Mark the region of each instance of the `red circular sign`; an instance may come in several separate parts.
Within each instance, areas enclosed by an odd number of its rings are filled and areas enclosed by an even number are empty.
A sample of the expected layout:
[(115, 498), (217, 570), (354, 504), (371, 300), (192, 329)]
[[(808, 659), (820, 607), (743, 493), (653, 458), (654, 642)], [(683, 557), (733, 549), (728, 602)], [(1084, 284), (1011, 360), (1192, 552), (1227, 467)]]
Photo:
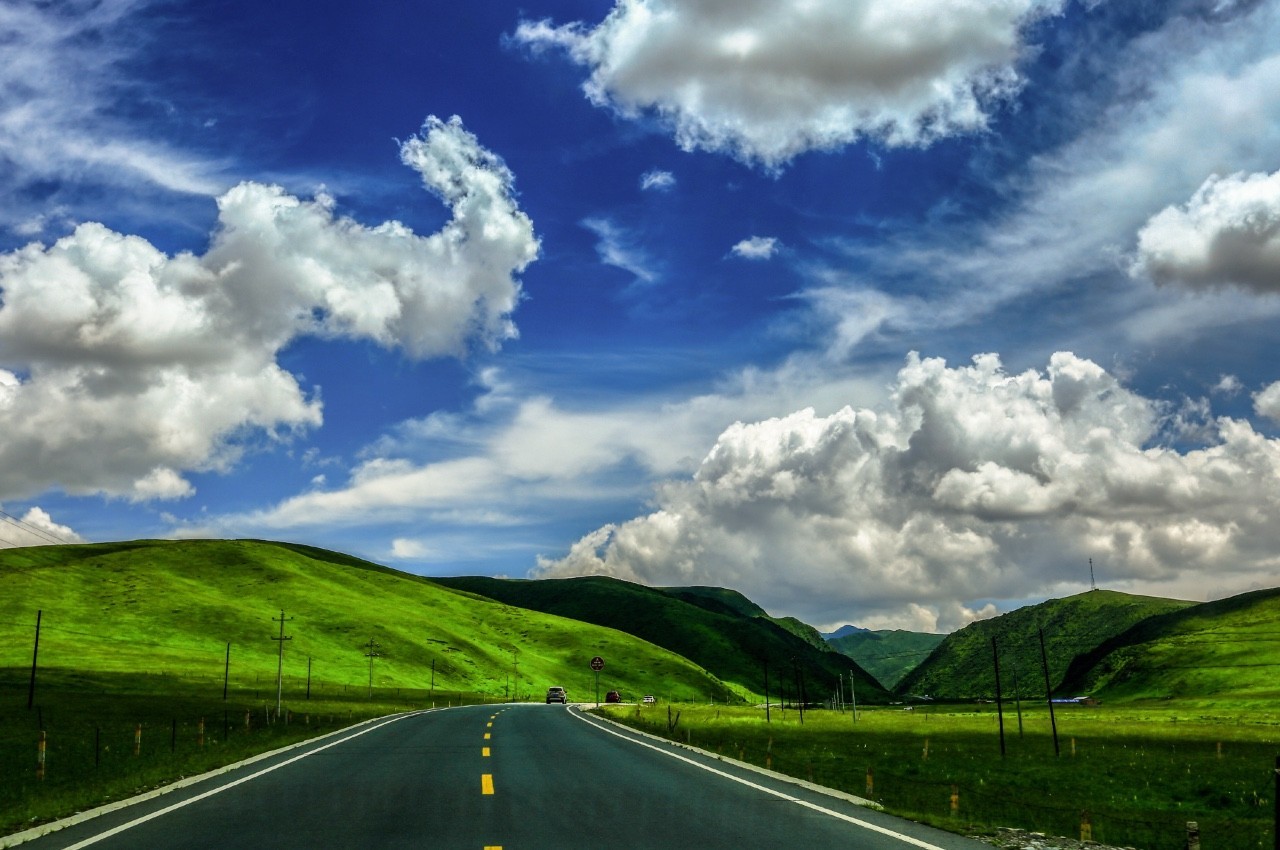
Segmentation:
[(592, 658), (590, 665), (591, 669), (598, 672), (604, 668), (604, 662), (603, 657), (597, 656)]

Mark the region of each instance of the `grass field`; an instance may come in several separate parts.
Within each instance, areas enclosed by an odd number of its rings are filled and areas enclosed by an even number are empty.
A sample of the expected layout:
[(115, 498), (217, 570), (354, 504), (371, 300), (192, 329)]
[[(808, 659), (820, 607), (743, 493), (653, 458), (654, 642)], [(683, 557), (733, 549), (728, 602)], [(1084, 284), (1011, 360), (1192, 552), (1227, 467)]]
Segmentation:
[[(1047, 710), (1043, 706), (1023, 708), (1023, 733), (1011, 705), (1005, 711), (1006, 756), (1001, 758), (995, 706), (935, 707), (906, 711), (883, 708), (860, 711), (856, 724), (850, 713), (807, 711), (802, 726), (797, 711), (773, 709), (768, 724), (763, 709), (671, 705), (675, 728), (669, 731), (667, 707), (609, 707), (606, 714), (645, 731), (878, 801), (890, 811), (959, 832), (982, 834), (1004, 825), (1077, 838), (1086, 812), (1094, 841), (1149, 850), (1183, 850), (1186, 821), (1199, 822), (1204, 850), (1241, 850), (1272, 846), (1273, 770), (1280, 747), (1280, 715), (1273, 713), (1191, 710), (1161, 706), (1071, 707), (1056, 711), (1061, 755), (1055, 756)], [(957, 812), (951, 813), (952, 791), (957, 795)]]
[[(261, 687), (235, 686), (224, 703), (221, 684), (146, 673), (89, 674), (54, 669), (40, 672), (35, 706), (28, 710), (29, 671), (0, 670), (0, 808), (0, 836), (115, 800), (126, 798), (170, 782), (381, 715), (431, 706), (428, 692), (378, 687), (371, 696), (366, 688), (314, 688), (311, 700), (295, 682), (284, 694), (283, 712), (277, 717), (274, 680)], [(483, 694), (438, 691), (434, 696), (439, 706), (484, 700)], [(45, 732), (46, 748), (43, 778), (37, 772), (40, 732)]]

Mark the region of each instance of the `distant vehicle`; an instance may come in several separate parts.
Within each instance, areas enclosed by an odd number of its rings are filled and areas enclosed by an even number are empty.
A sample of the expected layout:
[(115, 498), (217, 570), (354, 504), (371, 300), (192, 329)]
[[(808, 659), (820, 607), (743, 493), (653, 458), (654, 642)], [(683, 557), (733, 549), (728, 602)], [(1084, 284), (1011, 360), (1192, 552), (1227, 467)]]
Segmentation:
[(549, 704), (556, 702), (563, 704), (567, 704), (567, 693), (563, 687), (553, 686), (548, 688), (546, 699), (546, 703)]
[(656, 703), (656, 699), (654, 695), (649, 694), (644, 696), (642, 700), (643, 704), (652, 704)]
[(622, 699), (620, 693), (615, 690), (611, 690), (606, 694), (605, 703), (621, 703)]

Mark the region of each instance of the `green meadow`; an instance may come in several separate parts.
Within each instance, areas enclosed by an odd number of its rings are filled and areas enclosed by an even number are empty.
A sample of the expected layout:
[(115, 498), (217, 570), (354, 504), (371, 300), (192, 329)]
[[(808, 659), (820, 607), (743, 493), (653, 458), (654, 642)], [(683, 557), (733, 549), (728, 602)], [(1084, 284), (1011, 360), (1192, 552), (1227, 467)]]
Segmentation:
[(1215, 712), (1162, 706), (1062, 707), (1056, 710), (1060, 755), (1055, 755), (1047, 708), (1023, 704), (1021, 734), (1014, 705), (1005, 707), (1005, 755), (1001, 757), (998, 716), (993, 705), (860, 710), (856, 722), (850, 712), (806, 711), (772, 709), (769, 723), (762, 708), (676, 704), (602, 709), (608, 716), (644, 731), (874, 800), (891, 812), (958, 832), (989, 835), (999, 825), (1080, 838), (1082, 820), (1087, 820), (1093, 841), (1152, 850), (1183, 850), (1188, 820), (1198, 822), (1205, 850), (1272, 847), (1275, 759), (1280, 753), (1280, 715), (1219, 707)]
[[(435, 705), (541, 698), (552, 683), (566, 687), (573, 699), (592, 698), (596, 682), (588, 661), (597, 654), (609, 659), (599, 688), (662, 693), (693, 701), (724, 693), (724, 684), (682, 657), (619, 631), (519, 609), (330, 551), (257, 541), (142, 542), (0, 550), (0, 833), (8, 833), (371, 717)], [(282, 716), (275, 716), (277, 665), (283, 661)], [(44, 778), (36, 776), (40, 732), (46, 739)], [(285, 613), (283, 657), (278, 620)], [(32, 655), (36, 656), (35, 688), (31, 690)], [(142, 745), (133, 754), (139, 725)]]

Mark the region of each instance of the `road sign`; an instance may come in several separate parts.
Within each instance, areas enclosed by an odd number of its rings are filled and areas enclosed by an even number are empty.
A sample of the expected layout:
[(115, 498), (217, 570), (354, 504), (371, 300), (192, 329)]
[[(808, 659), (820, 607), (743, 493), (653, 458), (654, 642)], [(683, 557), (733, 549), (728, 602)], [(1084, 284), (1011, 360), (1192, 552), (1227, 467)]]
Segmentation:
[(596, 656), (591, 659), (590, 665), (591, 669), (598, 672), (604, 668), (604, 661), (601, 656)]

